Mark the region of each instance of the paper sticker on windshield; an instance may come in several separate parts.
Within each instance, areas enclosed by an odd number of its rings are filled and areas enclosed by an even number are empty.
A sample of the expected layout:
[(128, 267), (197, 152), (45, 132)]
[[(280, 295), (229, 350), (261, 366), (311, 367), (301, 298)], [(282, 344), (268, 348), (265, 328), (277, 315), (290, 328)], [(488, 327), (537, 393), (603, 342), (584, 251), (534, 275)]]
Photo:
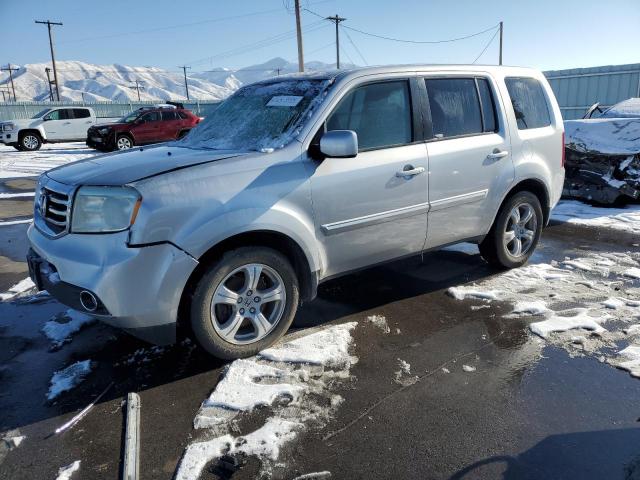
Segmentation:
[(268, 107), (294, 107), (298, 105), (301, 100), (302, 100), (303, 96), (291, 96), (284, 95), (282, 96), (273, 96), (267, 104)]

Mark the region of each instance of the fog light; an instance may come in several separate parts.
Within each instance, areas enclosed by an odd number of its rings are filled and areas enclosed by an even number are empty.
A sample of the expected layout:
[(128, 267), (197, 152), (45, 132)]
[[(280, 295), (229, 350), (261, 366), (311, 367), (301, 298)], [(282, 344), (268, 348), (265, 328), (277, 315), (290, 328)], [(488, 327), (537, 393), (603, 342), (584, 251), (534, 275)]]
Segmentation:
[(95, 296), (89, 291), (84, 290), (80, 292), (79, 300), (80, 299), (81, 306), (86, 310), (90, 312), (94, 312), (98, 306), (98, 302)]

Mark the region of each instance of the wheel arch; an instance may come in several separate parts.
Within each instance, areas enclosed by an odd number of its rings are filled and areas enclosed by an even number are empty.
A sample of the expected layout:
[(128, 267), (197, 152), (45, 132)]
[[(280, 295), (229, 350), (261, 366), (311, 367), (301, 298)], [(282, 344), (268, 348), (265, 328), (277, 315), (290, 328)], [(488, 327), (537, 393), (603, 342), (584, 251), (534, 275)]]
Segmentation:
[(29, 133), (34, 134), (39, 138), (42, 143), (46, 142), (46, 135), (44, 135), (42, 131), (41, 131), (37, 128), (27, 128), (23, 129), (19, 129), (18, 136), (19, 142), (23, 136), (29, 134)]
[(271, 248), (282, 254), (291, 262), (299, 282), (301, 303), (315, 299), (318, 282), (317, 274), (312, 270), (310, 262), (301, 246), (291, 237), (283, 233), (271, 230), (253, 230), (232, 235), (212, 246), (198, 258), (198, 265), (191, 274), (182, 293), (178, 314), (178, 325), (179, 329), (188, 328), (190, 315), (190, 302), (195, 286), (204, 273), (207, 267), (220, 258), (225, 252), (236, 248), (250, 246), (258, 246)]
[(495, 214), (492, 224), (495, 222), (504, 204), (510, 197), (519, 192), (527, 191), (535, 195), (540, 202), (543, 213), (543, 225), (547, 225), (550, 217), (550, 192), (545, 183), (539, 179), (531, 177), (519, 181), (510, 188), (503, 197)]

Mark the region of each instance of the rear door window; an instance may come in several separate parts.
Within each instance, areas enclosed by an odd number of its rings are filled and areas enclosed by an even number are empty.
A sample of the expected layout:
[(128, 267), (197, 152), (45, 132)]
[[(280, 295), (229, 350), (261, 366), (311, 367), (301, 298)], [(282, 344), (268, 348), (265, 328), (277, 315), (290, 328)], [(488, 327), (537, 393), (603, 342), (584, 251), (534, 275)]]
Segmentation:
[(354, 130), (358, 136), (359, 150), (365, 150), (404, 145), (412, 142), (412, 125), (411, 102), (408, 82), (404, 80), (370, 84), (356, 88), (345, 96), (326, 121), (327, 130)]
[(446, 138), (483, 133), (482, 117), (475, 79), (471, 78), (436, 78), (425, 80), (428, 94), (432, 120), (433, 135), (437, 138)]
[(162, 114), (162, 120), (165, 121), (170, 121), (175, 120), (177, 119), (176, 114), (174, 111), (163, 111)]
[(88, 118), (90, 117), (90, 113), (88, 109), (73, 109), (73, 114), (74, 118), (80, 119), (81, 118)]
[(547, 101), (541, 85), (536, 79), (520, 77), (504, 78), (510, 96), (513, 109), (517, 122), (518, 129), (522, 130), (549, 126), (551, 123)]
[(488, 80), (483, 78), (477, 78), (476, 80), (480, 97), (482, 112), (483, 128), (484, 132), (493, 132), (497, 131), (496, 113), (495, 104), (490, 86)]

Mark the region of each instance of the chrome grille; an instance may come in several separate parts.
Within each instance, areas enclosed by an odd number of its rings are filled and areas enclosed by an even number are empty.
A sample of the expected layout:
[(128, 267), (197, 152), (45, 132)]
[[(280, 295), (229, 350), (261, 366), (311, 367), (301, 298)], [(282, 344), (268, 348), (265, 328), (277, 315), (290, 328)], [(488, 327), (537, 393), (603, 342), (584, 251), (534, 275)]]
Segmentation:
[(68, 194), (57, 191), (45, 186), (42, 191), (39, 201), (39, 205), (40, 213), (43, 219), (54, 233), (59, 234), (68, 231), (70, 206), (70, 198)]

